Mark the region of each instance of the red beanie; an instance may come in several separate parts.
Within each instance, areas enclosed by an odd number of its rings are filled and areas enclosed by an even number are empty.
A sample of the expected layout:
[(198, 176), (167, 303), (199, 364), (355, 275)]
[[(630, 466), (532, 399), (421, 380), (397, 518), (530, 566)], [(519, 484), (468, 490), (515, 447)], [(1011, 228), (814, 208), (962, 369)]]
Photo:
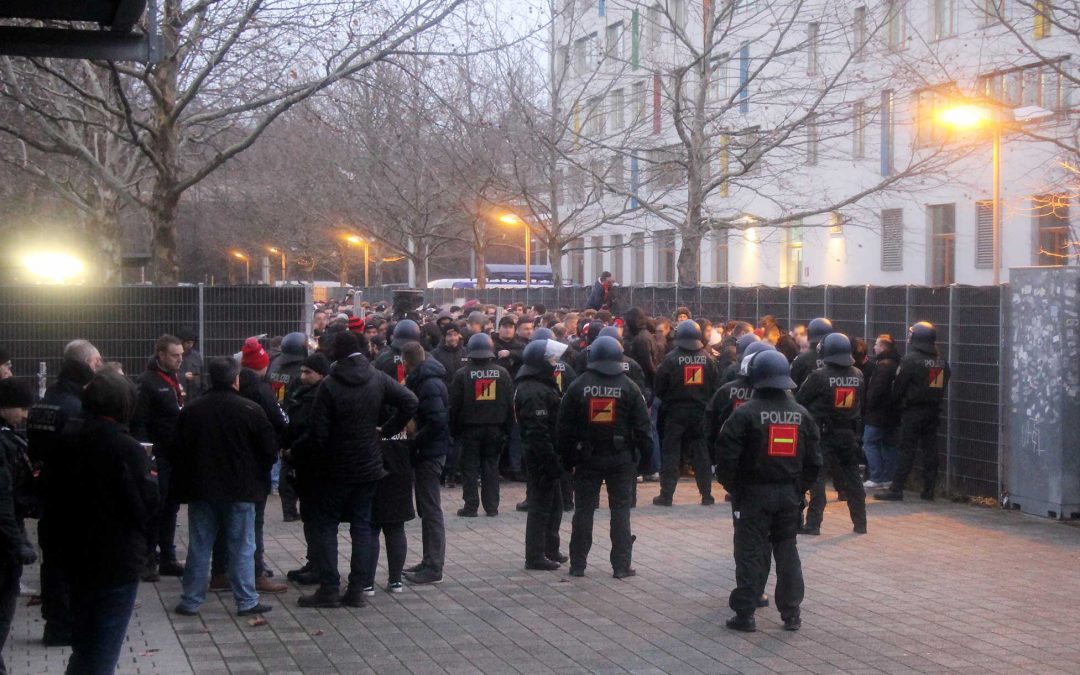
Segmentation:
[(365, 329), (365, 323), (362, 318), (354, 316), (349, 319), (348, 324), (348, 330), (355, 333), (363, 334)]
[(246, 340), (241, 351), (242, 355), (241, 361), (241, 365), (245, 368), (257, 371), (267, 367), (269, 363), (269, 356), (265, 350), (256, 338), (252, 337)]

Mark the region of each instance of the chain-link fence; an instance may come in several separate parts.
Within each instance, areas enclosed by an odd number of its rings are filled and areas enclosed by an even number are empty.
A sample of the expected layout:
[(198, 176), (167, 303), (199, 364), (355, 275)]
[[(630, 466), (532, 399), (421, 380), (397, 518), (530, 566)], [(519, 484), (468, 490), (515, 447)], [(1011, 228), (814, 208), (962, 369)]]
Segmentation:
[(18, 376), (36, 378), (43, 368), (50, 380), (58, 371), (64, 345), (74, 338), (88, 339), (97, 347), (106, 361), (118, 361), (128, 375), (140, 374), (151, 356), (156, 339), (163, 334), (174, 334), (182, 327), (188, 327), (201, 336), (200, 344), (204, 356), (230, 355), (239, 351), (245, 337), (264, 333), (278, 335), (305, 329), (310, 319), (310, 289), (303, 287), (205, 287), (201, 285), (176, 287), (58, 287), (54, 286), (0, 287), (0, 344), (11, 352), (13, 369)]
[[(755, 324), (765, 315), (773, 315), (781, 326), (788, 327), (828, 315), (838, 330), (871, 343), (879, 334), (889, 333), (903, 346), (908, 326), (922, 319), (936, 324), (940, 348), (954, 368), (939, 437), (939, 448), (945, 483), (951, 493), (998, 498), (1001, 493), (1000, 460), (1003, 443), (1001, 405), (1002, 358), (1005, 315), (1002, 311), (1003, 287), (875, 287), (871, 286), (765, 287), (716, 286), (685, 289), (670, 287), (620, 287), (615, 290), (615, 308), (618, 313), (634, 305), (654, 315), (672, 316), (678, 306), (686, 306), (696, 315), (714, 320), (744, 320)], [(590, 288), (566, 287), (561, 288), (469, 290), (442, 289), (425, 291), (425, 301), (440, 305), (461, 303), (468, 298), (503, 306), (516, 302), (545, 305), (548, 309), (584, 307)], [(382, 297), (375, 288), (363, 297)]]

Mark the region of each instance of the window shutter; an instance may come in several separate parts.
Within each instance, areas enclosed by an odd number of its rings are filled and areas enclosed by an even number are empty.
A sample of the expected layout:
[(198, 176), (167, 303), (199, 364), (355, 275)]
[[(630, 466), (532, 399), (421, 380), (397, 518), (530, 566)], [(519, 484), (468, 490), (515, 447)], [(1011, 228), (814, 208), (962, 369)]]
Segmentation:
[(976, 269), (990, 269), (993, 265), (993, 202), (988, 200), (976, 201), (976, 244), (975, 265)]
[(882, 242), (881, 267), (882, 271), (903, 271), (903, 209), (886, 209), (881, 211), (881, 229)]

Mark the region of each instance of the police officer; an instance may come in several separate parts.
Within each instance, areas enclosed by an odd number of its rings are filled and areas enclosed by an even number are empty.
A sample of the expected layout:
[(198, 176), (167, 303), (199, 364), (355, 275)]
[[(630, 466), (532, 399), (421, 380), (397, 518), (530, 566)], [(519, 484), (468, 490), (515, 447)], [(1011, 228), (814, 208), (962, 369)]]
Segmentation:
[(389, 346), (378, 354), (372, 364), (376, 369), (387, 374), (400, 384), (404, 385), (406, 375), (405, 368), (401, 355), (401, 349), (410, 342), (419, 342), (421, 338), (421, 332), (418, 324), (410, 319), (405, 319), (398, 322), (394, 328)]
[[(845, 493), (850, 516), (856, 533), (865, 534), (867, 530), (864, 487), (861, 480), (855, 430), (861, 414), (864, 382), (862, 373), (854, 365), (851, 342), (844, 333), (831, 333), (824, 338), (819, 346), (824, 367), (813, 371), (800, 387), (796, 397), (797, 401), (808, 409), (820, 428), (822, 453), (829, 466), (838, 491)], [(808, 486), (811, 496), (804, 527), (800, 530), (800, 534), (819, 535), (825, 504), (825, 473), (821, 472), (815, 482)]]
[(787, 359), (777, 351), (769, 350), (754, 355), (749, 362), (748, 379), (754, 390), (753, 397), (733, 412), (721, 431), (716, 471), (718, 480), (733, 495), (734, 547), (737, 585), (729, 597), (729, 605), (737, 615), (727, 621), (727, 628), (747, 632), (756, 631), (754, 614), (768, 578), (770, 549), (776, 561), (777, 580), (774, 596), (786, 630), (796, 631), (801, 627), (800, 608), (804, 593), (804, 583), (796, 541), (802, 486), (815, 482), (821, 465), (818, 447), (819, 432), (808, 411), (793, 400), (787, 392), (795, 386), (790, 377)]
[(924, 500), (933, 501), (937, 477), (938, 461), (936, 434), (940, 419), (941, 407), (951, 375), (951, 369), (936, 347), (936, 330), (930, 322), (918, 322), (909, 329), (909, 350), (901, 360), (892, 388), (892, 398), (901, 407), (900, 441), (900, 459), (889, 490), (874, 495), (876, 500), (902, 501), (903, 489), (913, 467), (916, 452), (921, 452), (923, 471), (923, 488), (920, 496)]
[(825, 336), (834, 332), (831, 320), (827, 318), (814, 318), (807, 327), (807, 334), (809, 349), (798, 355), (791, 365), (791, 378), (796, 382), (796, 390), (813, 371), (823, 367), (824, 363), (819, 353), (818, 346)]
[(726, 367), (722, 372), (720, 380), (721, 384), (725, 384), (739, 377), (742, 369), (742, 363), (747, 349), (750, 345), (762, 341), (753, 333), (748, 333), (739, 337), (736, 342), (736, 347), (735, 360)]
[(711, 494), (711, 463), (701, 422), (706, 407), (719, 385), (715, 364), (704, 348), (701, 330), (695, 321), (682, 321), (676, 330), (675, 347), (664, 359), (658, 370), (655, 382), (655, 396), (661, 400), (660, 427), (662, 457), (660, 494), (652, 500), (654, 505), (671, 506), (679, 475), (681, 458), (686, 454), (692, 463), (703, 506), (716, 503)]
[(754, 338), (745, 349), (736, 363), (741, 367), (734, 379), (722, 385), (707, 405), (704, 419), (706, 440), (709, 445), (710, 457), (714, 466), (717, 462), (719, 447), (718, 443), (720, 430), (733, 412), (743, 404), (750, 400), (753, 390), (748, 378), (748, 359), (757, 353), (776, 349), (771, 344)]
[[(464, 507), (456, 513), (462, 517), (476, 517), (481, 503), (488, 516), (498, 516), (499, 498), (499, 457), (507, 439), (512, 421), (513, 383), (509, 372), (497, 364), (491, 338), (487, 334), (479, 333), (470, 337), (467, 346), (469, 364), (455, 373), (449, 391), (451, 435), (461, 443), (461, 461)], [(480, 494), (476, 486), (480, 477)]]
[(560, 542), (559, 531), (562, 519), (563, 503), (561, 492), (561, 480), (564, 473), (556, 447), (558, 414), (561, 395), (556, 384), (555, 365), (565, 346), (550, 339), (532, 340), (523, 351), (523, 363), (515, 380), (514, 412), (521, 429), (527, 484), (527, 517), (525, 537), (525, 568), (536, 570), (555, 570), (567, 559), (559, 551)]
[[(279, 356), (275, 358), (269, 369), (267, 376), (272, 390), (279, 406), (286, 410), (291, 404), (291, 400), (301, 385), (301, 370), (304, 360), (307, 356), (307, 336), (301, 332), (291, 332), (282, 339)], [(282, 505), (284, 522), (293, 522), (299, 520), (298, 497), (292, 482), (294, 473), (287, 460), (283, 458), (278, 487)]]
[(630, 527), (631, 496), (640, 455), (650, 450), (649, 417), (641, 391), (624, 373), (622, 363), (622, 346), (615, 338), (598, 337), (590, 349), (587, 370), (570, 385), (560, 404), (558, 422), (558, 446), (565, 468), (572, 470), (576, 501), (570, 546), (570, 576), (584, 576), (588, 554), (591, 548), (594, 513), (598, 507), (601, 482), (606, 484), (610, 513), (611, 562), (615, 578), (624, 578), (637, 574), (631, 565), (633, 539)]

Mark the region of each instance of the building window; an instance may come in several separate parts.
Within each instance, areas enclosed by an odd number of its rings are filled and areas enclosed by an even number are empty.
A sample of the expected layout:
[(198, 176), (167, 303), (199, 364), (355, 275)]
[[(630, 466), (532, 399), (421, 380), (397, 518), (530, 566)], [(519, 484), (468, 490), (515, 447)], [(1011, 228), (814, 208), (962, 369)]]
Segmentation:
[(931, 241), (931, 268), (930, 273), (931, 285), (938, 286), (946, 286), (955, 282), (955, 204), (928, 205), (927, 211)]
[(662, 130), (662, 78), (660, 73), (657, 71), (653, 73), (653, 90), (652, 113), (652, 130), (654, 134), (659, 134)]
[(802, 262), (803, 240), (801, 223), (796, 222), (786, 227), (781, 270), (782, 274), (781, 285), (801, 285), (803, 267)]
[(903, 217), (903, 210), (898, 208), (886, 209), (881, 211), (881, 271), (903, 271), (903, 242), (904, 238)]
[(597, 139), (601, 137), (604, 132), (604, 114), (602, 98), (598, 96), (588, 99), (587, 104), (587, 118), (585, 130), (585, 135), (590, 138)]
[(576, 76), (582, 76), (588, 71), (589, 53), (589, 46), (588, 37), (578, 38), (574, 43), (574, 67)]
[(886, 20), (886, 38), (887, 46), (892, 50), (904, 49), (906, 45), (906, 0), (888, 0), (886, 4), (887, 13)]
[(956, 35), (957, 9), (956, 0), (933, 0), (933, 13), (932, 17), (933, 27), (933, 39), (938, 40)]
[(1067, 265), (1078, 247), (1078, 237), (1073, 234), (1069, 213), (1070, 199), (1068, 194), (1045, 194), (1033, 196), (1032, 201), (1033, 218), (1037, 234), (1038, 246), (1036, 264), (1043, 266), (1058, 266)]
[(600, 273), (604, 271), (603, 252), (603, 236), (595, 236), (591, 237), (592, 261), (592, 277), (599, 277)]
[(709, 98), (714, 101), (720, 102), (724, 102), (730, 97), (730, 83), (729, 79), (730, 63), (730, 55), (727, 53), (723, 53), (718, 56), (714, 57), (710, 60)]
[(613, 193), (623, 190), (625, 186), (624, 179), (624, 157), (620, 154), (614, 154), (610, 161), (608, 177), (607, 181), (608, 185), (608, 191)]
[(866, 116), (865, 103), (862, 101), (857, 101), (853, 104), (852, 113), (852, 157), (857, 160), (864, 159), (866, 152)]
[(806, 120), (807, 143), (806, 150), (806, 164), (812, 166), (818, 164), (819, 154), (820, 131), (818, 120), (816, 114), (809, 114)]
[(736, 170), (739, 175), (751, 174), (757, 172), (760, 167), (763, 148), (763, 144), (759, 125), (739, 131), (733, 138), (735, 145), (734, 152), (741, 166)]
[(807, 31), (807, 74), (816, 76), (819, 72), (819, 43), (820, 23), (813, 22), (808, 24)]
[(745, 44), (740, 47), (739, 58), (739, 109), (740, 113), (745, 114), (749, 112), (749, 92), (750, 62), (749, 45)]
[(999, 71), (980, 76), (978, 88), (987, 98), (1009, 107), (1018, 107), (1022, 105), (1036, 106), (1052, 111), (1061, 111), (1063, 99), (1063, 84), (1068, 81), (1061, 75), (1068, 61), (1064, 59), (1056, 59), (1048, 62), (1029, 64), (1004, 71)]
[(657, 58), (661, 41), (661, 36), (666, 23), (664, 11), (660, 5), (656, 4), (648, 9), (649, 16), (647, 41), (650, 58), (655, 59)]
[(867, 39), (866, 6), (854, 8), (853, 17), (853, 39), (854, 61), (862, 61), (864, 56)]
[(657, 283), (674, 283), (676, 279), (676, 230), (663, 230), (656, 233), (657, 269)]
[(711, 235), (713, 250), (713, 281), (716, 283), (729, 283), (729, 231), (726, 229), (714, 230)]
[(917, 147), (925, 147), (939, 144), (946, 141), (949, 135), (949, 129), (938, 120), (938, 107), (949, 105), (949, 97), (939, 88), (922, 90), (915, 93), (916, 109), (916, 132), (915, 143)]
[(564, 192), (564, 170), (560, 168), (555, 171), (553, 179), (553, 188), (555, 195), (555, 201), (556, 205), (563, 205), (565, 197)]
[(680, 150), (681, 146), (676, 145), (649, 151), (650, 165), (650, 187), (661, 190), (676, 187), (685, 183), (687, 174), (684, 160)]
[(584, 171), (576, 166), (571, 166), (568, 174), (570, 198), (571, 203), (576, 204), (581, 204), (585, 202), (586, 196)]
[(668, 0), (668, 6), (671, 21), (676, 31), (681, 32), (685, 30), (686, 22), (686, 4), (685, 0)]
[(586, 279), (585, 274), (585, 257), (584, 252), (585, 242), (583, 238), (576, 238), (571, 242), (570, 255), (570, 276), (572, 282), (580, 285), (584, 285)]
[(608, 25), (606, 31), (606, 41), (607, 57), (612, 68), (617, 68), (623, 58), (622, 47), (622, 39), (623, 29), (621, 21)]
[(631, 275), (632, 283), (637, 284), (643, 284), (645, 281), (645, 242), (643, 233), (634, 233), (631, 237), (630, 243), (631, 249)]
[(1000, 22), (1006, 18), (1005, 11), (1005, 0), (982, 0), (981, 22), (983, 26), (990, 26)]
[(976, 226), (975, 269), (991, 269), (993, 265), (993, 200), (981, 200), (976, 202)]
[(880, 111), (881, 125), (880, 162), (880, 174), (884, 177), (892, 176), (894, 169), (894, 157), (895, 135), (894, 112), (894, 99), (892, 91), (886, 90), (881, 93), (881, 107)]
[(1036, 0), (1032, 4), (1032, 9), (1034, 13), (1034, 18), (1033, 35), (1035, 39), (1041, 39), (1047, 37), (1051, 34), (1051, 29), (1053, 21), (1052, 10), (1053, 12), (1053, 6), (1051, 2)]
[(569, 45), (562, 45), (557, 48), (556, 53), (556, 61), (555, 65), (556, 71), (556, 78), (561, 80), (566, 74), (566, 69), (569, 62)]
[(623, 89), (617, 89), (612, 91), (610, 95), (609, 112), (609, 118), (610, 126), (612, 131), (617, 131), (623, 129), (625, 122), (625, 98)]
[(630, 209), (637, 209), (639, 206), (637, 195), (640, 187), (640, 175), (639, 160), (637, 156), (632, 156), (630, 162)]
[(610, 249), (612, 257), (611, 271), (615, 279), (621, 284), (625, 281), (623, 277), (624, 267), (623, 260), (624, 236), (620, 234), (611, 236), (611, 247)]
[(832, 211), (829, 216), (829, 232), (830, 236), (842, 236), (844, 231), (844, 223), (846, 222), (846, 218), (841, 211)]

